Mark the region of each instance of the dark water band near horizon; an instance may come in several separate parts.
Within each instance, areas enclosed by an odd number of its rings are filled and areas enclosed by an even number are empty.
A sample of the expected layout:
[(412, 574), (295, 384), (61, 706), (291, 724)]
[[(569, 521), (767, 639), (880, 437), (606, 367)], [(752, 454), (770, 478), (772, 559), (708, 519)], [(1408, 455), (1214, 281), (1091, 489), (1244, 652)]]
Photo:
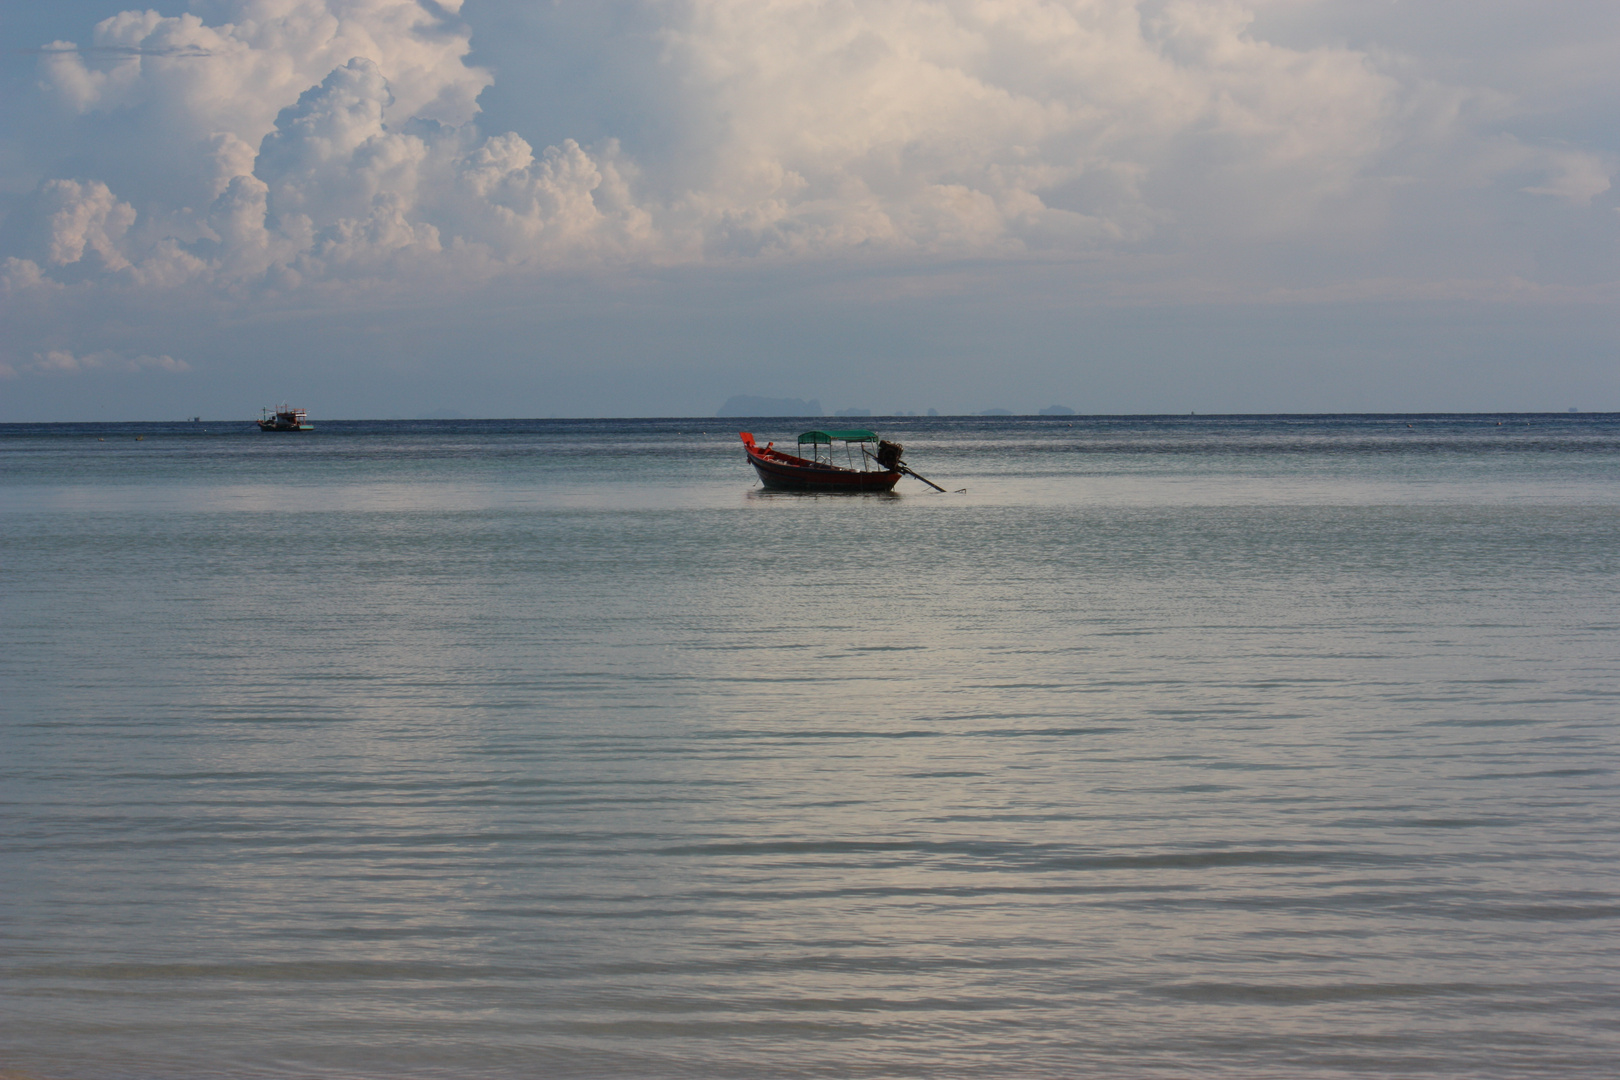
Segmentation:
[(806, 425), (794, 420), (323, 421), (309, 434), (260, 434), (250, 423), (0, 425), (0, 1076), (48, 1080), (462, 1077), (1607, 1077), (1620, 1059), (1620, 577), (1620, 415), (864, 418), (949, 495), (906, 479), (890, 497), (766, 494), (743, 460), (737, 430), (785, 443)]

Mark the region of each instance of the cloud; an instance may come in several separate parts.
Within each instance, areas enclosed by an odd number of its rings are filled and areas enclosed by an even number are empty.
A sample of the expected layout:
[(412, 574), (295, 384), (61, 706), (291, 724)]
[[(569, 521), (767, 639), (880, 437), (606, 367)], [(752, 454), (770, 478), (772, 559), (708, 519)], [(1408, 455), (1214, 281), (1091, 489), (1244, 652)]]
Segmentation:
[(19, 364), (0, 363), (0, 376), (11, 378), (27, 375), (80, 375), (97, 372), (113, 372), (134, 373), (157, 371), (180, 373), (192, 370), (186, 362), (167, 355), (142, 355), (130, 357), (109, 350), (78, 355), (67, 349), (53, 349), (34, 354), (31, 362)]
[(1609, 191), (1615, 168), (1613, 161), (1599, 155), (1574, 151), (1549, 151), (1536, 163), (1548, 172), (1546, 178), (1539, 186), (1524, 187), (1525, 192), (1558, 198), (1577, 206), (1588, 206), (1596, 196)]
[(116, 199), (106, 185), (98, 181), (83, 183), (70, 180), (51, 180), (42, 187), (39, 205), (48, 233), (46, 261), (49, 266), (63, 266), (80, 262), (89, 254), (110, 270), (121, 270), (129, 265), (118, 247), (137, 217), (133, 207)]
[(398, 88), (400, 115), (458, 124), (473, 118), (477, 95), (493, 80), (488, 72), (461, 62), (469, 50), (468, 31), (447, 18), (460, 10), (458, 1), (427, 6), (410, 0), (239, 0), (229, 5), (232, 21), (210, 27), (194, 14), (166, 18), (153, 11), (125, 11), (96, 25), (91, 46), (83, 48), (66, 41), (45, 46), (42, 67), (51, 89), (80, 113), (125, 112), (145, 108), (198, 134), (228, 132), (252, 144), (267, 134), (278, 111), (333, 69), (355, 56), (369, 57)]
[[(1454, 214), (1460, 261), (1474, 260), (1480, 219), (1525, 196), (1583, 209), (1608, 192), (1615, 163), (1606, 149), (1529, 137), (1509, 92), (1448, 82), (1411, 57), (1310, 28), (1358, 25), (1343, 3), (1205, 0), (605, 0), (658, 55), (621, 78), (621, 99), (668, 123), (663, 139), (580, 141), (563, 133), (541, 149), (518, 133), (484, 131), (476, 102), (497, 74), (469, 61), (475, 34), (458, 0), (235, 0), (222, 22), (130, 10), (97, 24), (89, 44), (48, 43), (38, 57), (46, 88), (65, 111), (72, 174), (51, 173), (9, 215), (4, 252), (11, 291), (102, 282), (127, 287), (221, 289), (233, 295), (365, 279), (475, 280), (542, 269), (881, 257), (900, 260), (1170, 258), (1194, 274), (1235, 267), (1231, 248), (1288, 245), (1320, 262), (1349, 245), (1402, 257), (1409, 223)], [(628, 41), (606, 30), (582, 42), (584, 67), (619, 72)], [(566, 30), (567, 11), (532, 13), (541, 34)], [(1226, 259), (1196, 265), (1211, 247), (1227, 246)]]
[(1374, 161), (1389, 139), (1403, 88), (1360, 53), (1337, 47), (1287, 50), (1249, 35), (1250, 12), (1234, 4), (1174, 2), (1155, 7), (1126, 2), (938, 2), (886, 0), (857, 5), (706, 0), (664, 33), (671, 62), (703, 113), (727, 118), (711, 145), (700, 148), (713, 167), (687, 199), (704, 217), (710, 239), (748, 251), (837, 248), (876, 243), (938, 251), (1011, 252), (1054, 247), (1085, 248), (1138, 241), (1211, 202), (1211, 193), (1267, 192), (1264, 214), (1246, 210), (1229, 228), (1271, 227), (1283, 210), (1295, 220), (1325, 195), (1340, 191)]

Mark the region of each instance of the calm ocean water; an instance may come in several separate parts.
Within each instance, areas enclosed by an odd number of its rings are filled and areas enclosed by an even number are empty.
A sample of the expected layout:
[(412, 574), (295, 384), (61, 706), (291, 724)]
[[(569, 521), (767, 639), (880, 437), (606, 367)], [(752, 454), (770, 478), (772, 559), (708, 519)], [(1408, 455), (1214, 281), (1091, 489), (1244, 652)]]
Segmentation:
[[(0, 1075), (58, 1080), (231, 1077), (1612, 1077), (1620, 1044), (1620, 416), (1502, 416), (871, 420), (950, 495), (904, 480), (895, 497), (780, 496), (758, 490), (729, 420), (322, 423), (314, 434), (265, 436), (245, 424), (0, 426)], [(759, 437), (789, 442), (801, 423), (749, 422)]]

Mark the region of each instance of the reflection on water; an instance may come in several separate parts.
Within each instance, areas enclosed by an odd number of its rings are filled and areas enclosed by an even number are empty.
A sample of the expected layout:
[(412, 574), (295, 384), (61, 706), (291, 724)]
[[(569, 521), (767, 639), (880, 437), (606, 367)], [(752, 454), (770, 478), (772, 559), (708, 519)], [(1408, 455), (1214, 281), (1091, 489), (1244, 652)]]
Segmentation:
[(690, 421), (326, 425), (306, 442), (104, 426), (0, 431), (0, 798), (0, 1044), (4, 1066), (55, 1076), (545, 1076), (1604, 1075), (1616, 1048), (1615, 642), (1618, 421), (1582, 417), (886, 421), (927, 476), (969, 494), (939, 495), (909, 480), (889, 498), (765, 495), (730, 433), (693, 434)]

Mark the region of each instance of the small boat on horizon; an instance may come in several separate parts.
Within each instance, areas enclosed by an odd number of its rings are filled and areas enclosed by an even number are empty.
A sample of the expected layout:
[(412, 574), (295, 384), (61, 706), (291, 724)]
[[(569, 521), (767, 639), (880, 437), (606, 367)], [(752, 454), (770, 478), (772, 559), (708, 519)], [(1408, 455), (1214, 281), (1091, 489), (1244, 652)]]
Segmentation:
[(282, 404), (272, 411), (268, 406), (263, 409), (261, 418), (256, 422), (261, 432), (308, 431), (314, 430), (313, 424), (308, 423), (306, 409), (295, 409), (286, 404)]
[[(904, 449), (900, 444), (880, 439), (876, 433), (863, 429), (807, 431), (798, 436), (798, 456), (775, 450), (773, 441), (760, 448), (751, 432), (739, 432), (748, 459), (764, 487), (779, 490), (857, 493), (891, 491), (903, 475), (910, 475), (939, 490), (938, 486), (911, 471), (900, 459)], [(836, 463), (836, 448), (842, 445), (845, 464)], [(876, 453), (867, 448), (875, 443)]]

